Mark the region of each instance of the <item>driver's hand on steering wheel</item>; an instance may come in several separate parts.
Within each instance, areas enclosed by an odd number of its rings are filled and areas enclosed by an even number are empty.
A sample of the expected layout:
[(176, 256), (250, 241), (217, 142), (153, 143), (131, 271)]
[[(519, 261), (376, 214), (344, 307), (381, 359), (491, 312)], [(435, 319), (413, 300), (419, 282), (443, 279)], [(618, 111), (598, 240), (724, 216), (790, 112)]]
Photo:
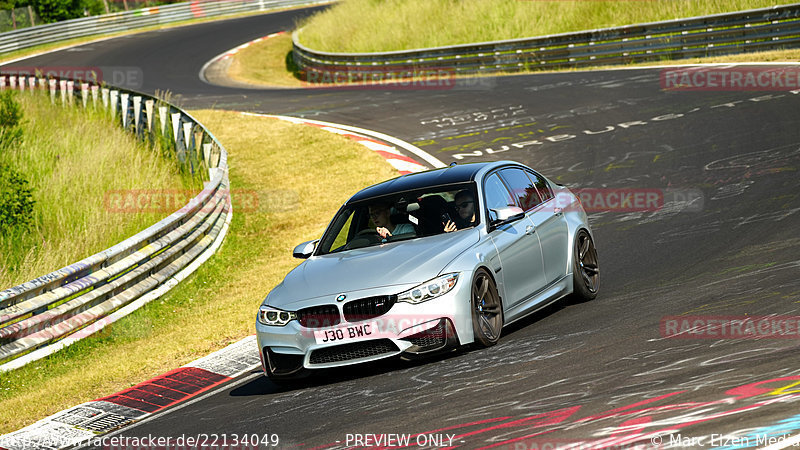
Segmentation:
[(392, 236), (391, 232), (386, 228), (384, 227), (377, 227), (376, 229), (377, 233), (382, 237), (380, 238), (386, 239), (387, 237)]

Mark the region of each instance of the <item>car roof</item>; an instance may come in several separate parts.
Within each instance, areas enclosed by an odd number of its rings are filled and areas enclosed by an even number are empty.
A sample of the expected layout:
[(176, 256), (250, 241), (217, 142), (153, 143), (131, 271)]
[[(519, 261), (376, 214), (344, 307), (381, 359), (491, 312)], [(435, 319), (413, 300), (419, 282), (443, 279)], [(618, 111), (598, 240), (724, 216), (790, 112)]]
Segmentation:
[(479, 162), (451, 165), (447, 167), (409, 174), (399, 177), (365, 188), (354, 195), (348, 200), (348, 204), (366, 199), (433, 186), (441, 186), (466, 182), (474, 181), (477, 175), (483, 170), (510, 164), (518, 164), (511, 161), (500, 161), (496, 162)]

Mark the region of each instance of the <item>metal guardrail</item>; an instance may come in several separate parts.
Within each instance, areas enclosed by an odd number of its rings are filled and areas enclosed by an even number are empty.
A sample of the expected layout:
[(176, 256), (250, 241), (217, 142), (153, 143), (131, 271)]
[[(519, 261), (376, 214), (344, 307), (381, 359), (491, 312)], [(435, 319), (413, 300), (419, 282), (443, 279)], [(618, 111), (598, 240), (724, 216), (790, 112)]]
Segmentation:
[(13, 369), (40, 358), (93, 333), (162, 294), (193, 271), (219, 247), (227, 231), (232, 215), (226, 151), (212, 134), (186, 112), (160, 99), (141, 93), (78, 81), (0, 74), (0, 87), (50, 94), (52, 100), (87, 108), (106, 108), (121, 126), (143, 139), (164, 141), (180, 160), (191, 164), (195, 170), (208, 169), (209, 178), (201, 192), (182, 208), (157, 223), (112, 247), (54, 272), (0, 292), (0, 372)]
[(230, 0), (214, 1), (202, 0), (147, 8), (98, 16), (76, 19), (21, 29), (0, 34), (0, 54), (7, 53), (39, 45), (83, 37), (128, 31), (146, 27), (199, 18), (212, 17), (241, 13), (263, 11), (285, 7), (309, 5), (328, 2), (320, 0)]
[(433, 48), (377, 53), (331, 53), (312, 50), (300, 44), (298, 37), (300, 29), (293, 34), (293, 59), (306, 81), (322, 83), (344, 80), (365, 81), (380, 79), (381, 72), (388, 77), (427, 76), (429, 71), (443, 75), (454, 73), (507, 72), (541, 69), (570, 68), (709, 56), (796, 47), (800, 47), (800, 3), (767, 8), (675, 20), (529, 38)]
[[(166, 102), (145, 94), (118, 88), (107, 88), (87, 82), (15, 73), (0, 75), (0, 88), (48, 91), (55, 102), (57, 96), (65, 103), (81, 103), (85, 107), (94, 107), (100, 102), (127, 129), (144, 138), (170, 134), (178, 159), (194, 161), (209, 169), (209, 179), (202, 192), (181, 209), (143, 231), (108, 249), (49, 274), (0, 292), (0, 372), (7, 371), (48, 355), (99, 330), (162, 294), (191, 273), (221, 245), (232, 217), (226, 151), (213, 135), (187, 113)], [(187, 20), (326, 3), (330, 0), (201, 0), (40, 25), (0, 34), (0, 54), (75, 38), (121, 32)]]

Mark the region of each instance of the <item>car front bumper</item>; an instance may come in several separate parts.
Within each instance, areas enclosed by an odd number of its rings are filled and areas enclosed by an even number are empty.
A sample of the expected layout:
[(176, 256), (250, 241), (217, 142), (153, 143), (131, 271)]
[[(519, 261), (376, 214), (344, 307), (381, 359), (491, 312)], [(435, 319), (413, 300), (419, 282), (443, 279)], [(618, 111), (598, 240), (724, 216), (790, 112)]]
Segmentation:
[[(356, 322), (343, 322), (335, 326), (326, 328), (305, 328), (296, 319), (281, 327), (264, 325), (256, 321), (257, 336), (264, 372), (274, 377), (290, 377), (306, 369), (321, 369), (356, 364), (400, 355), (409, 358), (435, 353), (473, 340), (470, 303), (470, 283), (462, 279), (454, 289), (443, 296), (418, 304), (398, 302), (386, 313), (377, 317)], [(329, 336), (319, 336), (329, 329)], [(337, 337), (336, 330), (342, 330)]]

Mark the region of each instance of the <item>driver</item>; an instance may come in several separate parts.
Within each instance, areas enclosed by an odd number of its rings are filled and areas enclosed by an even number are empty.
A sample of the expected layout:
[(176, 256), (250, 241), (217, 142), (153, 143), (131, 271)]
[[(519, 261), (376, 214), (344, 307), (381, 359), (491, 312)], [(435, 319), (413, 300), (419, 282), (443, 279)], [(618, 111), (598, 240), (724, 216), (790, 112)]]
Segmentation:
[(381, 203), (369, 206), (369, 214), (373, 222), (377, 226), (376, 230), (381, 237), (381, 238), (385, 239), (390, 236), (411, 233), (415, 233), (413, 225), (409, 223), (398, 224), (396, 225), (392, 223), (390, 211), (392, 206), (388, 203)]
[(476, 222), (475, 203), (473, 193), (469, 190), (465, 189), (457, 193), (454, 198), (455, 207), (458, 213), (457, 223), (449, 220), (444, 226), (444, 232), (450, 232), (474, 226)]

